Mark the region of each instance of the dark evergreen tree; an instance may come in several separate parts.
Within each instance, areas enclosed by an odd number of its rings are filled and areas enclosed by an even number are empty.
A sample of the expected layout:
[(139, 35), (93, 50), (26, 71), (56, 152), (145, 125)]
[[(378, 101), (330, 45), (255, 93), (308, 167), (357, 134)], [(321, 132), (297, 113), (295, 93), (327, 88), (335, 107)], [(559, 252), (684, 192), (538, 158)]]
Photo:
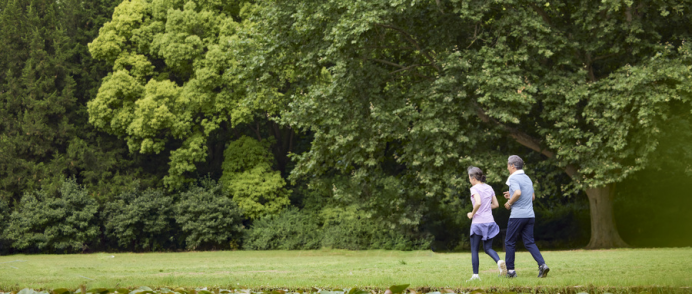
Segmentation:
[(94, 60), (88, 52), (87, 46), (98, 34), (99, 28), (111, 18), (114, 8), (121, 0), (65, 1), (31, 0), (0, 0), (0, 53), (0, 110), (0, 198), (18, 200), (23, 192), (40, 188), (56, 190), (64, 177), (77, 177), (78, 181), (88, 186), (92, 195), (101, 196), (117, 195), (120, 187), (140, 177), (144, 186), (148, 185), (147, 179), (157, 179), (146, 175), (156, 175), (158, 165), (149, 165), (153, 170), (144, 171), (141, 162), (156, 161), (156, 156), (134, 158), (130, 155), (124, 142), (113, 136), (95, 130), (88, 122), (85, 103), (93, 98), (97, 92), (102, 77), (106, 75), (108, 68), (103, 62)]

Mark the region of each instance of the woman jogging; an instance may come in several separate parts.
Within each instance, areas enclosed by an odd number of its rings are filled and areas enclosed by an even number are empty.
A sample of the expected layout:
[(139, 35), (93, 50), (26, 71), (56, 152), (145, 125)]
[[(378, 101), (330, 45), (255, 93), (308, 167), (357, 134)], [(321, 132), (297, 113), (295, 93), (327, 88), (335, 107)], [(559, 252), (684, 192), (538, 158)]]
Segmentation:
[(493, 238), (497, 236), (499, 232), (499, 227), (495, 222), (491, 210), (500, 207), (492, 187), (485, 183), (486, 178), (481, 169), (477, 167), (471, 166), (467, 170), (471, 186), (471, 199), (473, 206), (473, 211), (467, 214), (468, 218), (473, 220), (470, 231), (470, 240), (472, 255), (473, 276), (467, 281), (476, 280), (480, 280), (478, 275), (479, 269), (479, 247), (482, 240), (485, 253), (489, 255), (497, 264), (501, 276), (507, 273), (506, 265), (504, 261), (500, 259), (498, 255), (492, 248), (492, 244)]

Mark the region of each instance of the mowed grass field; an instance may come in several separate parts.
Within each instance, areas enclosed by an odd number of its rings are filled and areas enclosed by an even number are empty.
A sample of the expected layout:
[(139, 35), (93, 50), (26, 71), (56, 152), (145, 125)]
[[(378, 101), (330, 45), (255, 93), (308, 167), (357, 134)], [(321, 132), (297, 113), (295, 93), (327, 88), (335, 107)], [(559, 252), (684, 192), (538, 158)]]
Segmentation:
[(480, 268), (481, 281), (465, 282), (472, 274), (470, 253), (434, 253), (430, 251), (417, 251), (407, 252), (378, 250), (366, 251), (326, 250), (304, 251), (232, 251), (165, 253), (109, 253), (62, 255), (22, 255), (0, 256), (0, 292), (17, 291), (24, 288), (43, 289), (67, 288), (74, 290), (83, 284), (87, 288), (114, 288), (148, 286), (152, 288), (200, 287), (247, 288), (257, 290), (284, 289), (294, 290), (315, 287), (322, 289), (358, 288), (383, 290), (390, 285), (410, 284), (410, 288), (431, 287), (434, 291), (438, 288), (466, 289), (527, 290), (526, 288), (556, 290), (566, 287), (574, 288), (603, 287), (599, 290), (637, 291), (636, 287), (665, 288), (665, 292), (692, 293), (692, 248), (669, 248), (665, 249), (641, 249), (553, 251), (544, 251), (543, 255), (551, 269), (548, 278), (537, 279), (537, 266), (528, 252), (517, 252), (516, 268), (519, 277), (515, 279), (497, 278), (497, 268), (491, 258), (482, 253)]

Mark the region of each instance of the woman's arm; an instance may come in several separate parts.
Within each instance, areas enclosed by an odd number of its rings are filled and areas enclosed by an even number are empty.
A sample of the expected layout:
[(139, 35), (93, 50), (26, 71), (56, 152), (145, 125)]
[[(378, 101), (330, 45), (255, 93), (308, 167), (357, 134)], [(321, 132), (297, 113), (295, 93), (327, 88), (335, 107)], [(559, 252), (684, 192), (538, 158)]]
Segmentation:
[(473, 207), (473, 211), (467, 214), (468, 218), (471, 219), (472, 219), (475, 214), (479, 209), (481, 205), (481, 199), (479, 195), (478, 194), (474, 194), (473, 197), (475, 201), (475, 205)]
[(493, 196), (491, 205), (491, 209), (494, 209), (499, 207), (499, 204), (497, 199), (496, 196)]

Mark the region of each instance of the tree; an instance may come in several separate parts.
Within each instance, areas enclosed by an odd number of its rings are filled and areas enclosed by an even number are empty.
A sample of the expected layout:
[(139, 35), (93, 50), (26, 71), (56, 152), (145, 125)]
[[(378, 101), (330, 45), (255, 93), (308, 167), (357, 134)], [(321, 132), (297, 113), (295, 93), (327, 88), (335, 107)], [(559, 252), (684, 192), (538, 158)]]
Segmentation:
[[(207, 162), (220, 168), (225, 147), (232, 137), (239, 138), (257, 122), (257, 128), (253, 130), (261, 141), (258, 113), (264, 107), (242, 100), (247, 79), (243, 79), (234, 54), (229, 54), (238, 43), (246, 42), (236, 37), (236, 31), (245, 24), (240, 21), (241, 1), (162, 1), (126, 0), (115, 9), (112, 20), (103, 26), (97, 38), (88, 46), (94, 58), (107, 61), (113, 69), (103, 81), (96, 98), (88, 103), (89, 121), (99, 129), (127, 140), (130, 152), (142, 154), (158, 154), (170, 150), (168, 175), (163, 180), (170, 189), (180, 188), (184, 183), (193, 181), (199, 165)], [(248, 128), (236, 128), (242, 124)], [(290, 134), (285, 130), (277, 133)]]
[(40, 188), (57, 191), (65, 177), (75, 177), (92, 188), (91, 192), (97, 195), (109, 194), (112, 181), (135, 173), (132, 159), (126, 157), (124, 144), (86, 124), (86, 103), (94, 94), (99, 81), (105, 74), (105, 63), (91, 59), (85, 47), (119, 0), (98, 0), (85, 2), (73, 0), (59, 1), (35, 0), (28, 1), (2, 0), (0, 4), (0, 25), (4, 29), (0, 33), (0, 90), (0, 130), (2, 134), (0, 141), (0, 198), (19, 200), (24, 192)]
[(462, 169), (471, 164), (490, 168), (489, 181), (500, 182), (507, 155), (520, 148), (542, 154), (546, 160), (570, 175), (575, 189), (583, 189), (590, 200), (592, 227), (588, 248), (625, 247), (613, 219), (612, 198), (615, 184), (646, 166), (656, 150), (661, 125), (672, 118), (689, 125), (690, 53), (686, 38), (690, 37), (689, 3), (666, 1), (617, 2), (587, 1), (391, 1), (338, 2), (270, 1), (258, 9), (252, 21), (256, 22), (260, 50), (247, 54), (247, 60), (262, 58), (262, 64), (248, 67), (262, 84), (256, 88), (277, 89), (275, 93), (249, 88), (249, 99), (279, 100), (290, 96), (290, 101), (278, 122), (315, 133), (310, 151), (298, 156), (294, 177), (325, 174), (332, 168), (354, 176), (367, 196), (368, 184), (382, 175), (394, 175), (403, 198), (412, 191), (439, 200), (448, 188), (463, 185)]

